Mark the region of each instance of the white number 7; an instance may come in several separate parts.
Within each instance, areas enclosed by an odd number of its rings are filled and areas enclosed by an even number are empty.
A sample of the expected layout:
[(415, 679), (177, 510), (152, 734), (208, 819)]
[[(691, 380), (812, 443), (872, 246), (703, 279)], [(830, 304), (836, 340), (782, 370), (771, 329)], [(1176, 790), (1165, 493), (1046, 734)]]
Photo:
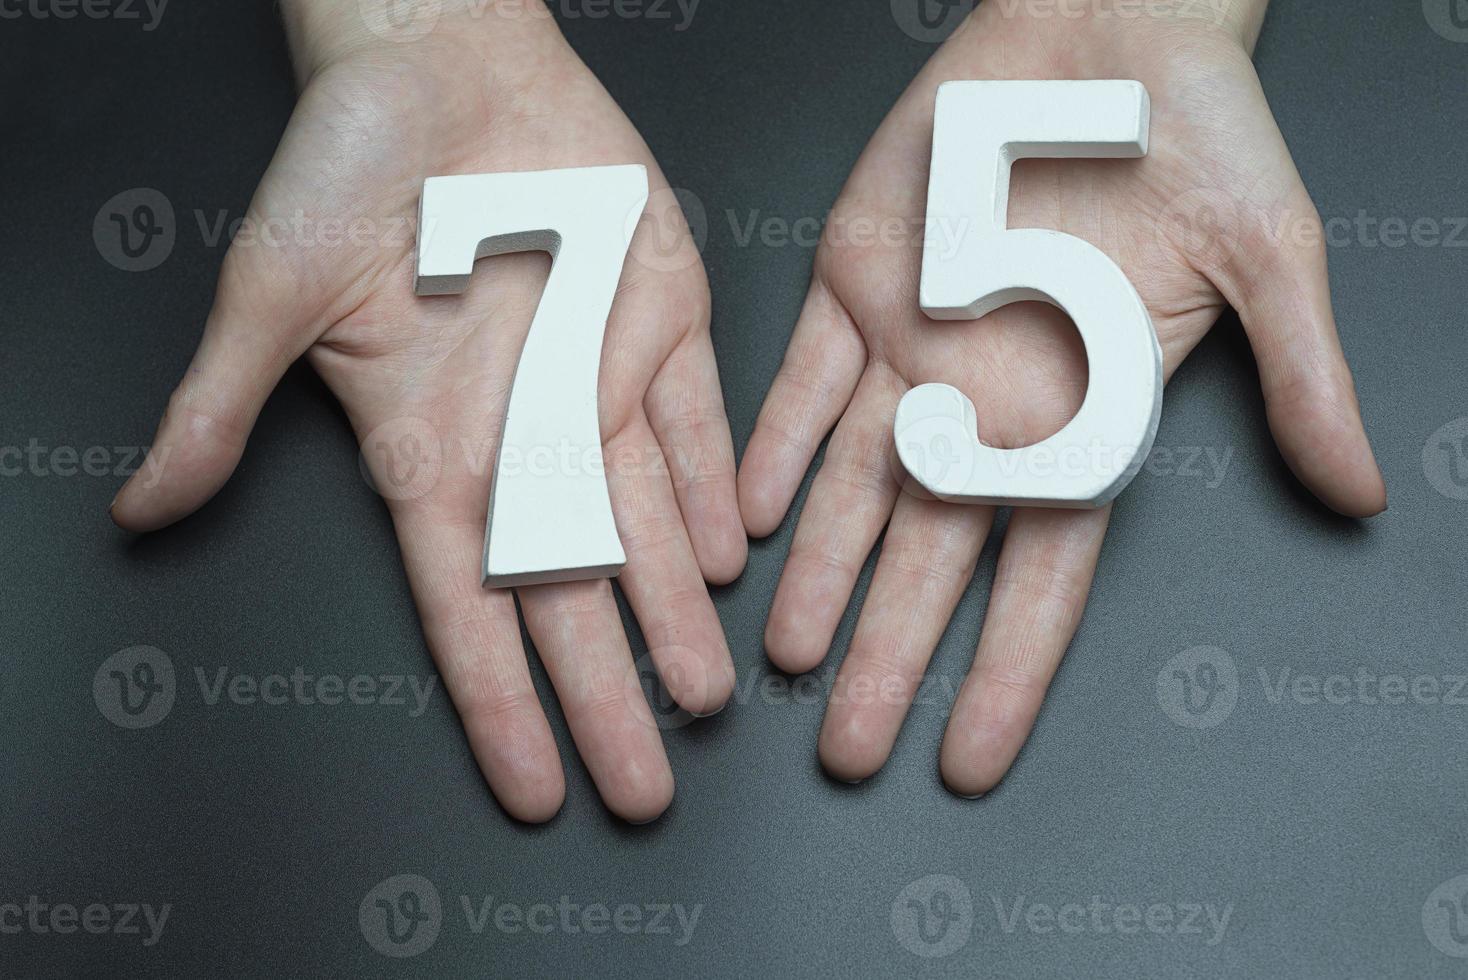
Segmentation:
[(477, 258), (526, 251), (549, 251), (554, 262), (516, 369), (490, 494), (484, 553), (484, 585), (506, 587), (616, 576), (627, 560), (616, 530), (601, 454), (597, 394), (603, 336), (631, 239), (649, 195), (645, 167), (629, 165), (552, 171), (436, 177), (425, 180), (420, 210), (416, 291), (419, 295), (456, 294), (467, 288)]
[(1123, 272), (1098, 247), (1054, 230), (1006, 228), (1011, 165), (1026, 157), (1142, 157), (1147, 151), (1150, 104), (1146, 89), (1136, 81), (1096, 81), (959, 81), (941, 85), (937, 96), (928, 203), (928, 228), (963, 232), (951, 252), (930, 244), (924, 251), (920, 301), (923, 312), (935, 319), (971, 321), (1014, 301), (1041, 300), (1057, 306), (1074, 320), (1089, 359), (1089, 386), (1078, 415), (1059, 432), (1041, 443), (1015, 450), (996, 449), (978, 442), (976, 412), (971, 399), (947, 384), (923, 384), (906, 393), (893, 424), (899, 457), (913, 478), (936, 497), (953, 502), (1086, 508), (1102, 506), (1121, 492), (1140, 469), (1154, 441), (1162, 404), (1162, 356), (1146, 307)]

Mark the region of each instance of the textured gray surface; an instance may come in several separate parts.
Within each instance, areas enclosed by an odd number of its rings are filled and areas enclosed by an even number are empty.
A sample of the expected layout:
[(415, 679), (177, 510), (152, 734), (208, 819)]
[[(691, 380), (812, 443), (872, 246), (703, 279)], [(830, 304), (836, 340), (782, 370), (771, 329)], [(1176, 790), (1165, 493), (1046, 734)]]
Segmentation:
[[(1229, 465), (1143, 474), (1116, 510), (1089, 611), (1029, 745), (1007, 783), (981, 802), (950, 797), (936, 778), (936, 749), (952, 691), (971, 658), (993, 564), (992, 543), (885, 772), (855, 789), (823, 778), (813, 748), (833, 664), (801, 684), (770, 681), (760, 633), (794, 523), (753, 548), (747, 574), (716, 597), (740, 673), (738, 703), (720, 716), (667, 734), (679, 795), (661, 823), (628, 829), (603, 811), (552, 703), (551, 716), (570, 768), (566, 810), (545, 829), (514, 826), (489, 797), (440, 689), (417, 718), (407, 706), (210, 703), (195, 674), (432, 675), (384, 509), (358, 475), (354, 442), (339, 409), (307, 369), (294, 370), (270, 403), (236, 479), (196, 518), (142, 541), (113, 530), (104, 511), (121, 478), (64, 474), (67, 456), (0, 477), (0, 928), (21, 923), (4, 904), (168, 903), (163, 936), (104, 934), (0, 931), (0, 974), (710, 975), (1458, 977), (1467, 969), (1468, 911), (1460, 902), (1468, 869), (1468, 690), (1452, 691), (1465, 663), (1468, 507), (1433, 433), (1468, 414), (1463, 294), (1468, 238), (1448, 220), (1468, 213), (1462, 176), (1468, 48), (1442, 0), (1278, 2), (1257, 55), (1264, 82), (1308, 184), (1325, 217), (1440, 221), (1446, 241), (1397, 247), (1350, 230), (1330, 252), (1337, 313), (1393, 504), (1366, 526), (1333, 518), (1298, 488), (1271, 447), (1248, 350), (1232, 318), (1204, 343), (1170, 387), (1158, 446), (1209, 449)], [(105, 447), (93, 470), (126, 463), (116, 448), (142, 444), (196, 342), (224, 246), (206, 242), (194, 213), (240, 215), (293, 104), (287, 61), (269, 2), (170, 6), (154, 32), (122, 20), (7, 20), (0, 24), (6, 187), (0, 197), (0, 289), (5, 297), (0, 447)], [(645, 134), (672, 179), (703, 202), (718, 349), (737, 444), (746, 440), (804, 294), (811, 250), (738, 243), (729, 218), (821, 216), (875, 125), (932, 48), (900, 31), (887, 1), (704, 0), (687, 31), (657, 19), (567, 21), (568, 34)], [(107, 197), (139, 186), (159, 189), (177, 209), (178, 244), (155, 272), (124, 274), (99, 258), (92, 220)], [(358, 907), (380, 881), (407, 872), (430, 879), (444, 907), (437, 941), (412, 960), (379, 957), (359, 929)], [(124, 730), (97, 709), (92, 683), (109, 656), (139, 644), (165, 650), (178, 676), (172, 711), (153, 728)], [(603, 905), (702, 907), (691, 937), (672, 915), (672, 935), (570, 932), (559, 904), (578, 913)], [(1205, 645), (1226, 683), (1201, 729), (1181, 724), (1171, 660)], [(470, 928), (462, 902), (474, 909), (554, 907), (551, 933)], [(1357, 672), (1404, 677), (1406, 704), (1381, 703), (1379, 686), (1356, 686)], [(1140, 927), (1124, 934), (1096, 903), (1137, 906)], [(1308, 680), (1344, 674), (1334, 702), (1310, 703)], [(907, 901), (927, 901), (929, 936), (921, 938)], [(1084, 904), (1047, 932), (1044, 908)], [(1173, 927), (1203, 905), (1196, 933)]]

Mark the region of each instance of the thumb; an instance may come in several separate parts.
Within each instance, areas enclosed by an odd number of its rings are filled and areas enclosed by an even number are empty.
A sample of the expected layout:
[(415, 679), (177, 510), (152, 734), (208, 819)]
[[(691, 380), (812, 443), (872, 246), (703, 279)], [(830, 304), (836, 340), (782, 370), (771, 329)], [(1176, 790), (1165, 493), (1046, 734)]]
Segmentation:
[(1296, 476), (1329, 507), (1346, 516), (1368, 517), (1387, 508), (1386, 488), (1364, 428), (1351, 374), (1342, 351), (1331, 306), (1324, 233), (1318, 213), (1297, 175), (1283, 205), (1286, 220), (1272, 223), (1257, 214), (1240, 237), (1240, 247), (1214, 276), (1215, 284), (1239, 314), (1257, 361), (1271, 430), (1282, 455)]
[(265, 401), (289, 365), (300, 356), (313, 340), (297, 323), (297, 302), (289, 276), (271, 274), (271, 258), (235, 245), (226, 256), (214, 304), (198, 350), (168, 404), (143, 467), (126, 482), (109, 509), (113, 520), (124, 529), (145, 532), (162, 528), (194, 512), (220, 490), (238, 465), (246, 440)]

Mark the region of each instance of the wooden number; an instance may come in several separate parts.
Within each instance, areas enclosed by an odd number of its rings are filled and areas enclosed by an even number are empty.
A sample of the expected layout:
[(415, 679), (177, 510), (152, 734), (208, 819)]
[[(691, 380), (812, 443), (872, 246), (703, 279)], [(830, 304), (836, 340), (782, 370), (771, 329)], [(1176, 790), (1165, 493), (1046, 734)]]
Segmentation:
[(484, 554), (484, 584), (493, 588), (616, 576), (627, 560), (616, 530), (602, 460), (597, 404), (598, 376), (604, 333), (632, 236), (648, 197), (647, 173), (640, 164), (537, 172), (435, 177), (425, 181), (420, 211), (416, 291), (419, 295), (458, 294), (467, 287), (475, 259), (523, 251), (548, 251), (553, 259), (552, 269), (516, 369), (490, 492)]
[(901, 399), (894, 426), (899, 456), (910, 475), (935, 497), (952, 502), (1085, 508), (1102, 506), (1121, 492), (1140, 469), (1156, 435), (1162, 403), (1162, 356), (1147, 309), (1126, 276), (1098, 247), (1056, 230), (1006, 228), (1011, 166), (1016, 159), (1032, 157), (1142, 157), (1147, 151), (1150, 104), (1146, 89), (1136, 81), (958, 81), (941, 86), (937, 98), (928, 203), (928, 227), (945, 229), (959, 243), (950, 249), (930, 244), (923, 253), (920, 304), (934, 320), (973, 320), (1014, 301), (1046, 300), (1071, 316), (1086, 348), (1090, 383), (1079, 413), (1059, 433), (1035, 445), (1004, 451), (978, 441), (976, 409), (968, 396), (946, 384), (921, 384)]

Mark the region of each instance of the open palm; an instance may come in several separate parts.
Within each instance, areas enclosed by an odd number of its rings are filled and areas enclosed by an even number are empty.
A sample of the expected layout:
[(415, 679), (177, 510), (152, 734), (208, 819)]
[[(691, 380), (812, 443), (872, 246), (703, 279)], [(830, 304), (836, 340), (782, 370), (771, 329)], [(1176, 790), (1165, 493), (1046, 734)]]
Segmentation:
[[(1014, 169), (1008, 226), (1059, 230), (1097, 244), (1127, 274), (1152, 314), (1168, 378), (1230, 304), (1239, 310), (1258, 360), (1273, 433), (1293, 471), (1333, 509), (1362, 517), (1385, 508), (1385, 490), (1368, 444), (1332, 317), (1319, 220), (1270, 112), (1247, 53), (1258, 25), (1227, 27), (1193, 17), (1155, 15), (1132, 21), (1033, 20), (984, 3), (934, 57), (893, 109), (859, 161), (832, 213), (804, 309), (743, 461), (738, 492), (750, 535), (766, 536), (779, 525), (822, 438), (835, 429), (802, 515), (766, 628), (766, 648), (776, 666), (800, 673), (823, 661), (864, 561), (885, 526), (886, 534), (870, 590), (830, 699), (819, 752), (828, 773), (855, 782), (884, 765), (928, 662), (971, 577), (994, 517), (993, 507), (946, 504), (904, 491), (893, 455), (893, 418), (903, 393), (921, 383), (946, 381), (974, 400), (982, 441), (1005, 449), (1032, 444), (1058, 431), (1079, 409), (1087, 388), (1087, 358), (1079, 336), (1064, 315), (1046, 304), (1017, 303), (971, 323), (932, 323), (920, 313), (917, 293), (924, 236), (875, 241), (852, 228), (923, 228), (936, 87), (947, 80), (1128, 78), (1143, 81), (1152, 95), (1150, 154), (1142, 160), (1025, 160)], [(976, 659), (953, 710), (941, 755), (942, 778), (956, 794), (978, 796), (998, 784), (1021, 748), (1085, 605), (1110, 510), (1073, 511), (1027, 508), (1010, 518)]]
[[(634, 128), (548, 22), (536, 22), (499, 38), (493, 57), (447, 25), (410, 44), (360, 43), (314, 71), (250, 210), (250, 241), (238, 236), (227, 257), (201, 347), (164, 415), (154, 446), (170, 463), (158, 487), (128, 483), (113, 507), (114, 520), (126, 528), (150, 531), (187, 515), (215, 493), (235, 468), (261, 405), (288, 366), (303, 353), (339, 397), (362, 444), (364, 461), (387, 501), (430, 646), (481, 767), (502, 806), (520, 820), (548, 820), (564, 801), (564, 775), (523, 651), (514, 593), (481, 589), (481, 551), (495, 451), (519, 353), (550, 264), (543, 253), (485, 260), (463, 296), (414, 297), (414, 220), (424, 177), (636, 163), (648, 168), (652, 196), (623, 275), (604, 341), (599, 410), (613, 509), (628, 560), (620, 581), (672, 696), (691, 713), (720, 709), (733, 689), (733, 665), (704, 581), (731, 581), (742, 569), (747, 549), (736, 506), (732, 451), (709, 334), (709, 297), (703, 269), (662, 175)], [(673, 777), (641, 689), (610, 585), (602, 580), (518, 589), (526, 626), (548, 669), (579, 751), (610, 810), (635, 823), (656, 818), (672, 799)]]

